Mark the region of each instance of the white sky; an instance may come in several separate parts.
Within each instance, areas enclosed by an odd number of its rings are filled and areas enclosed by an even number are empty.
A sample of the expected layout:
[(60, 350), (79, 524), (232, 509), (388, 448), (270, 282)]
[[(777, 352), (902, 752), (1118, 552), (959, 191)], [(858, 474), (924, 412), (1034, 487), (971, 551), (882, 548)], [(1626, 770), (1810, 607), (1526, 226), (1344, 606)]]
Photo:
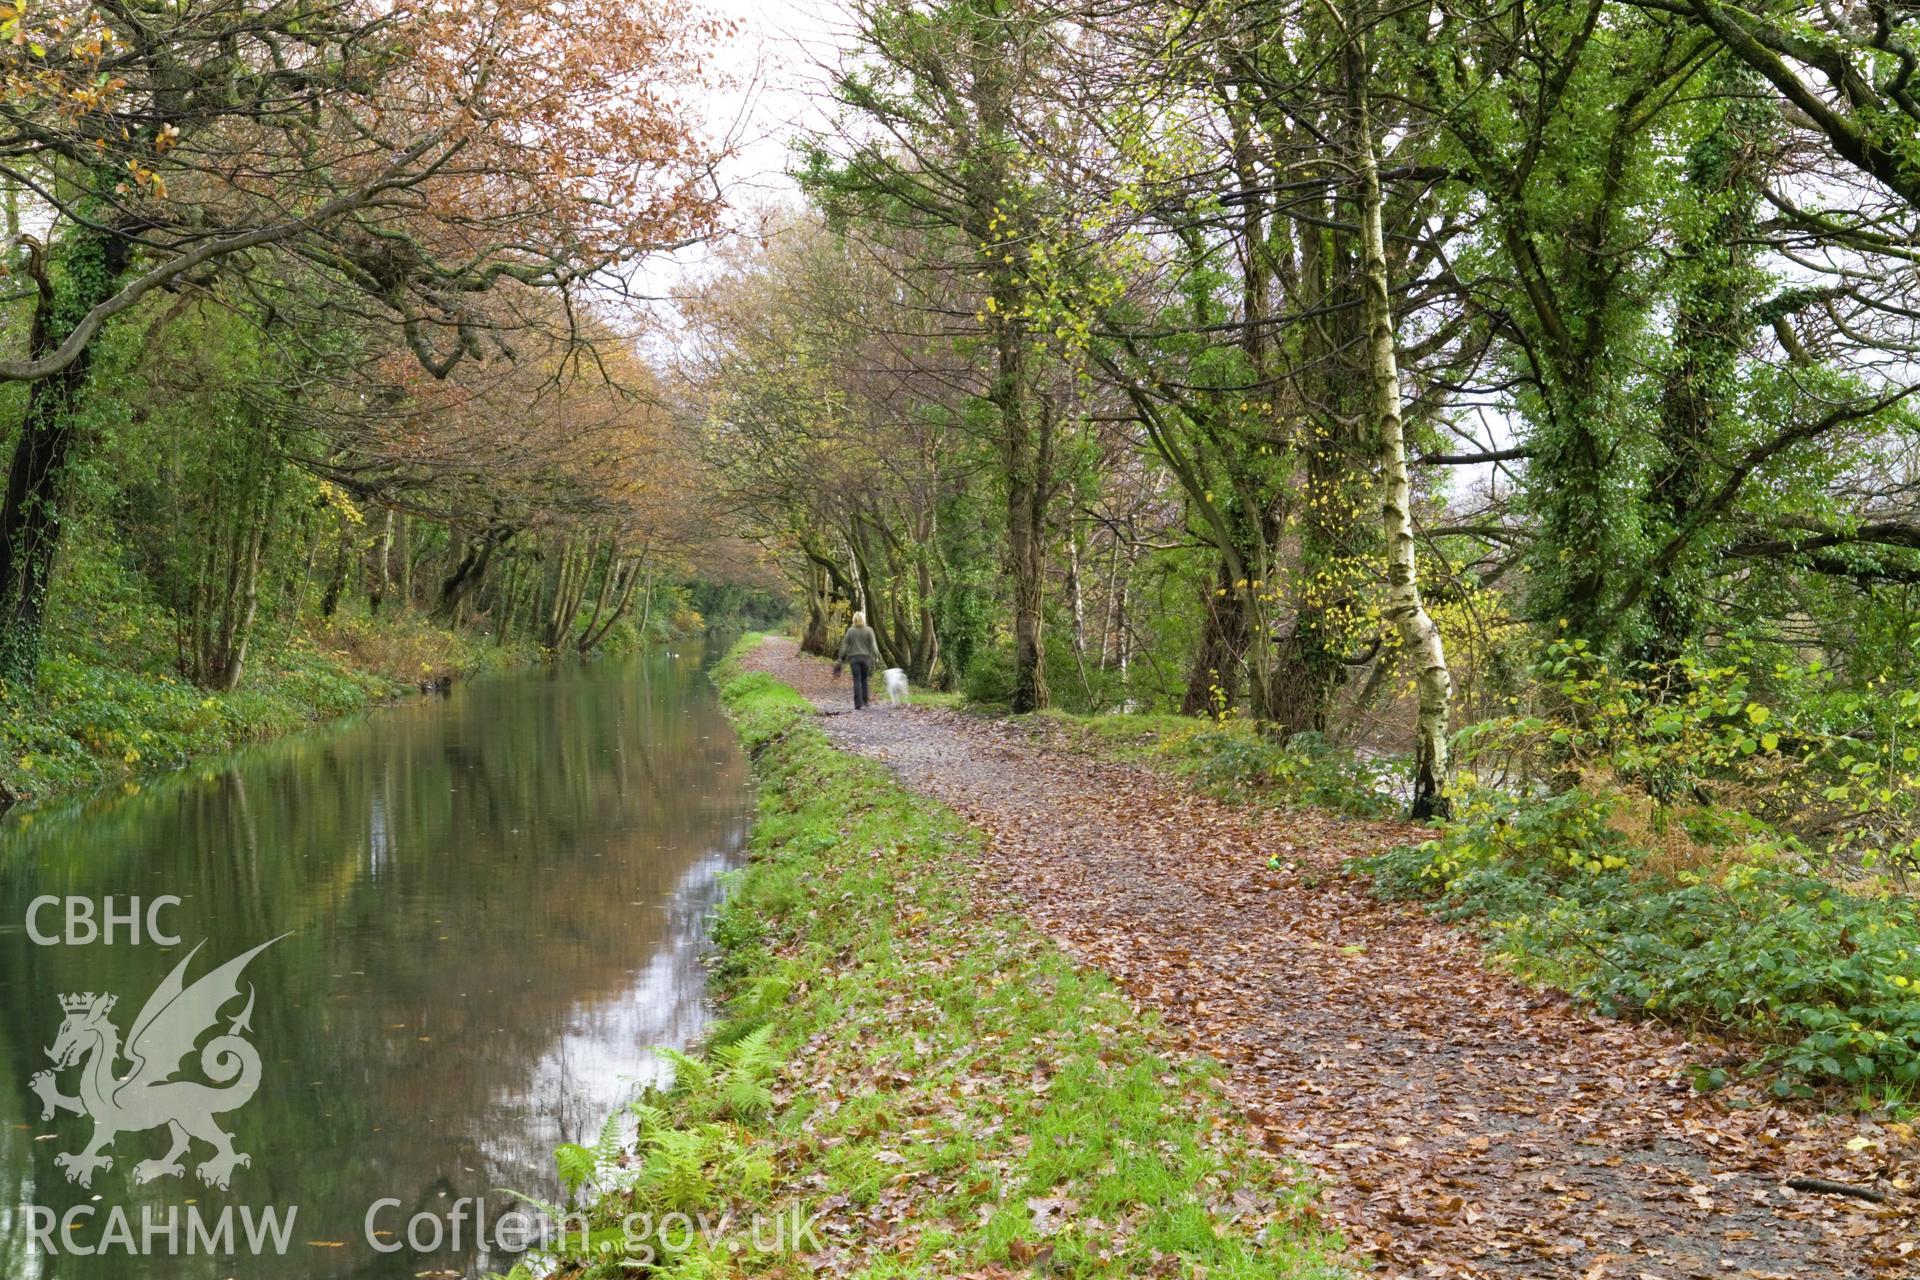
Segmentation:
[[(706, 12), (739, 25), (737, 36), (716, 51), (713, 69), (730, 83), (706, 105), (710, 134), (732, 148), (720, 174), (731, 226), (751, 226), (756, 209), (799, 201), (797, 187), (787, 175), (794, 139), (824, 124), (821, 103), (825, 66), (833, 66), (844, 43), (845, 19), (838, 0), (703, 0)], [(725, 243), (725, 236), (716, 242), (653, 259), (631, 278), (634, 290), (653, 297), (670, 297), (702, 274)]]

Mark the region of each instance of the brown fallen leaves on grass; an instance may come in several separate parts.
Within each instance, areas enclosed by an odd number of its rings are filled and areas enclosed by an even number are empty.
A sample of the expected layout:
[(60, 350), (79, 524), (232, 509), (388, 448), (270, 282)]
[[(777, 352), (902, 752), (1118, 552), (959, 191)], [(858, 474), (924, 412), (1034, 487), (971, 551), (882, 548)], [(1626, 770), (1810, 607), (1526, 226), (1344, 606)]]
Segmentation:
[[(1140, 767), (1099, 761), (1051, 742), (1048, 729), (927, 708), (848, 710), (845, 684), (777, 638), (754, 661), (831, 711), (823, 725), (835, 744), (885, 761), (911, 786), (947, 803), (990, 834), (989, 869), (1006, 902), (1163, 1015), (1188, 1046), (1229, 1066), (1234, 1096), (1264, 1144), (1314, 1167), (1325, 1179), (1326, 1214), (1385, 1275), (1414, 1277), (1753, 1278), (1920, 1276), (1920, 1166), (1910, 1126), (1778, 1107), (1756, 1090), (1694, 1091), (1688, 1065), (1727, 1059), (1728, 1045), (1607, 1018), (1488, 970), (1471, 940), (1409, 906), (1379, 902), (1346, 861), (1408, 839), (1411, 829), (1306, 811), (1279, 813), (1223, 804)], [(1875, 1187), (1885, 1203), (1792, 1190), (1791, 1177)]]

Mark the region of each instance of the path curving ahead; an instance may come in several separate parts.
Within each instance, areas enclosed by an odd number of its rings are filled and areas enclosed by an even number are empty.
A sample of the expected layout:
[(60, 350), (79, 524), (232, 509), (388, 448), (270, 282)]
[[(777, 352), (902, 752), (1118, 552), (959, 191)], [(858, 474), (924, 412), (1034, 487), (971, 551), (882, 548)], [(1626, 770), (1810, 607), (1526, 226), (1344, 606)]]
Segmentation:
[[(907, 786), (943, 801), (988, 833), (988, 882), (1069, 951), (1108, 972), (1202, 1053), (1227, 1065), (1235, 1098), (1271, 1147), (1308, 1164), (1326, 1184), (1321, 1211), (1384, 1276), (1523, 1277), (1559, 1280), (1920, 1276), (1920, 1162), (1909, 1132), (1847, 1117), (1807, 1117), (1733, 1094), (1696, 1095), (1686, 1068), (1716, 1051), (1661, 1029), (1604, 1018), (1488, 971), (1471, 941), (1407, 906), (1378, 902), (1343, 863), (1404, 837), (1406, 830), (1319, 814), (1264, 812), (1217, 802), (1143, 768), (1094, 760), (1056, 741), (1047, 723), (996, 720), (925, 707), (851, 710), (849, 684), (777, 637), (748, 660), (808, 695), (835, 745), (886, 762)], [(1789, 1190), (1792, 1176), (1866, 1184), (1884, 1171), (1911, 1188), (1883, 1205)]]

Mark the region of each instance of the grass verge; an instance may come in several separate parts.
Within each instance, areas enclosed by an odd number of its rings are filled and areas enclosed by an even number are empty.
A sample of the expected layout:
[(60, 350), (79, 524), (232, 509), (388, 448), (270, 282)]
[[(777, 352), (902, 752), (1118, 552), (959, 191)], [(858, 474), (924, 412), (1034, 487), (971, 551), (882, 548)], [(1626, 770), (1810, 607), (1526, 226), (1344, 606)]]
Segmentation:
[[(1247, 1145), (1213, 1066), (1171, 1053), (1162, 1033), (1101, 976), (1081, 968), (1019, 920), (992, 912), (967, 856), (978, 837), (950, 810), (898, 787), (881, 768), (834, 750), (811, 722), (811, 708), (789, 687), (739, 666), (737, 649), (718, 678), (762, 788), (751, 857), (715, 926), (724, 1017), (703, 1058), (682, 1058), (674, 1088), (639, 1105), (637, 1136), (611, 1126), (598, 1148), (562, 1148), (556, 1161), (592, 1226), (550, 1263), (564, 1275), (614, 1275), (635, 1258), (662, 1275), (1015, 1276), (1328, 1277), (1346, 1275), (1339, 1238), (1317, 1222), (1313, 1193), (1283, 1161)], [(809, 1229), (781, 1241), (746, 1227), (798, 1209)], [(691, 1215), (714, 1230), (677, 1236), (659, 1228), (670, 1214)]]

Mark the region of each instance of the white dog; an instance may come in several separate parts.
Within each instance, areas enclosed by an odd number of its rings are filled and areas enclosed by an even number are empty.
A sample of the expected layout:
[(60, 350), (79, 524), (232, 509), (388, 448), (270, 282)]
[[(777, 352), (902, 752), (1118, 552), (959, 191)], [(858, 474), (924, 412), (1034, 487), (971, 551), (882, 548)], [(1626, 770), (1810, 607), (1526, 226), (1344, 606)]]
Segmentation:
[(884, 672), (885, 687), (891, 702), (896, 705), (910, 702), (908, 677), (903, 669), (891, 668)]

